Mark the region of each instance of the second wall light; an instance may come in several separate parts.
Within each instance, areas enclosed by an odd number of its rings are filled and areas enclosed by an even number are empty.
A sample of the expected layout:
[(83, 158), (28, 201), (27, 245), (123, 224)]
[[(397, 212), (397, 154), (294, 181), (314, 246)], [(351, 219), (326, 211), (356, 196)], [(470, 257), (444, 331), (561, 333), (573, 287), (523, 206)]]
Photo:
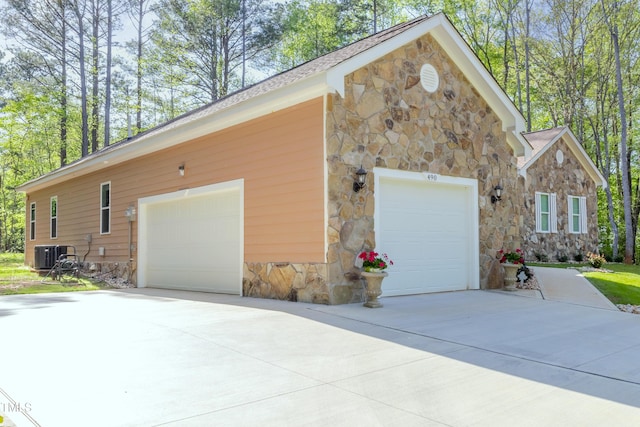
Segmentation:
[(358, 192), (363, 188), (366, 186), (366, 180), (367, 172), (360, 165), (360, 167), (355, 173), (355, 179), (353, 185), (353, 190), (354, 192)]

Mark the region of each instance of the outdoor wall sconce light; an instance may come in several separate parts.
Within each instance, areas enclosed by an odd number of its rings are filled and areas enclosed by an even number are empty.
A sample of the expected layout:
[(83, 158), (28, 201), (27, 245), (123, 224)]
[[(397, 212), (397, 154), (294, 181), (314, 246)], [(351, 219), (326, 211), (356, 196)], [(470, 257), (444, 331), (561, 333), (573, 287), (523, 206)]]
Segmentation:
[(185, 168), (184, 164), (180, 164), (178, 168), (180, 176), (184, 176), (185, 174)]
[(494, 193), (496, 193), (491, 196), (491, 202), (494, 203), (501, 200), (502, 193), (503, 189), (500, 185), (498, 185), (494, 187)]
[(366, 184), (366, 180), (367, 172), (360, 165), (360, 167), (355, 173), (356, 176), (353, 185), (353, 191), (357, 193), (358, 192), (363, 188), (364, 188)]

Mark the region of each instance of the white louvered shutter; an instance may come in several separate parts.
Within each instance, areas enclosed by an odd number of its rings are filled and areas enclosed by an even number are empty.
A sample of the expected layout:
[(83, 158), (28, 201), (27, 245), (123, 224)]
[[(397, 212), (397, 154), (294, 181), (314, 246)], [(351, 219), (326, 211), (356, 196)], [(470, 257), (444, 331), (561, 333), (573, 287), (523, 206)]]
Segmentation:
[(536, 228), (536, 232), (542, 232), (542, 227), (541, 206), (541, 194), (539, 193), (535, 193), (535, 214)]
[(580, 225), (581, 233), (585, 234), (588, 232), (587, 225), (587, 214), (586, 201), (586, 197), (580, 197)]
[(556, 194), (552, 192), (549, 196), (549, 231), (552, 233), (557, 233), (557, 207)]

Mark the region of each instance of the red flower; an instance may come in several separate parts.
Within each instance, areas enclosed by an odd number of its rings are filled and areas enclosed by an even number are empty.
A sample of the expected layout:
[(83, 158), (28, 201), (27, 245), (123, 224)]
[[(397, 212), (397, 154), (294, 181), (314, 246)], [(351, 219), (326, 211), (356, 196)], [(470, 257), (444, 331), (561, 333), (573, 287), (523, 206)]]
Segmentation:
[(372, 268), (385, 270), (389, 265), (393, 265), (393, 263), (386, 254), (380, 254), (374, 251), (362, 251), (357, 257), (363, 260), (363, 267), (367, 270)]
[(514, 264), (524, 264), (525, 260), (524, 259), (524, 254), (522, 250), (518, 248), (513, 252), (506, 252), (502, 249), (498, 251), (497, 256), (502, 264), (506, 262)]

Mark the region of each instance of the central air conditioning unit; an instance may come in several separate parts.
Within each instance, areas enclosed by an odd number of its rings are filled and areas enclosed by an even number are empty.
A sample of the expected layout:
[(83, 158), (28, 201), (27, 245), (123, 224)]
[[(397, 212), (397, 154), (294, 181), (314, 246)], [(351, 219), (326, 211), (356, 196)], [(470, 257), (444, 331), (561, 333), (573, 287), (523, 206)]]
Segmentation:
[(38, 245), (34, 247), (34, 268), (40, 270), (49, 269), (53, 268), (60, 255), (66, 255), (68, 246), (62, 245)]

